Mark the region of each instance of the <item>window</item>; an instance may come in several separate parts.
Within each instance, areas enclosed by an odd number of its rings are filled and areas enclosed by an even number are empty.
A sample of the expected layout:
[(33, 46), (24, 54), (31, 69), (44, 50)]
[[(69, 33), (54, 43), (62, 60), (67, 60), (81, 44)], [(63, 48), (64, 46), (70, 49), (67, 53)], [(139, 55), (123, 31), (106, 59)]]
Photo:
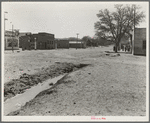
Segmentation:
[(53, 44), (53, 41), (50, 41), (50, 44)]
[(146, 40), (143, 40), (143, 49), (146, 49)]

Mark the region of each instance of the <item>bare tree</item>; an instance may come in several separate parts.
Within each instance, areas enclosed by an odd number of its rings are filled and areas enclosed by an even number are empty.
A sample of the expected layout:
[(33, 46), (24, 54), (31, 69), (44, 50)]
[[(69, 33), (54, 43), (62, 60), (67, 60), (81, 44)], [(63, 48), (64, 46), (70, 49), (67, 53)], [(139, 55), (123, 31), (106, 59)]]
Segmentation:
[(97, 17), (101, 20), (97, 22), (96, 22), (94, 26), (95, 26), (96, 31), (96, 35), (104, 37), (111, 37), (113, 42), (115, 43), (116, 49), (115, 47), (115, 52), (117, 52), (118, 47), (122, 37), (125, 35), (129, 34), (132, 29), (133, 31), (134, 26), (137, 25), (144, 20), (145, 17), (144, 12), (140, 12), (140, 7), (136, 5), (127, 5), (123, 6), (122, 4), (117, 4), (115, 5), (116, 11), (114, 12), (110, 12), (108, 9), (102, 10), (101, 9), (97, 15)]

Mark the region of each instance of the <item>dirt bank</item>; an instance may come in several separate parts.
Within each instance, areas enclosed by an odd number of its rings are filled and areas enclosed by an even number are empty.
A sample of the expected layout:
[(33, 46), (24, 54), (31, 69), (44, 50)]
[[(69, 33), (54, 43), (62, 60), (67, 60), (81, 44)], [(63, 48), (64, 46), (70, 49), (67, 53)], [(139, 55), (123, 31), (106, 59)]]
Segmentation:
[(22, 74), (19, 79), (14, 79), (11, 81), (4, 84), (4, 100), (5, 100), (14, 96), (17, 94), (23, 93), (25, 91), (33, 86), (39, 84), (37, 83), (41, 83), (46, 80), (52, 78), (56, 77), (62, 74), (71, 72), (83, 67), (87, 65), (80, 64), (66, 63), (60, 63), (58, 62), (46, 68), (42, 68), (42, 70), (32, 75), (30, 75), (26, 73)]
[(120, 62), (111, 62), (111, 60), (105, 61), (99, 61), (98, 65), (97, 63), (92, 65), (71, 73), (67, 77), (60, 81), (52, 88), (44, 91), (37, 95), (34, 99), (29, 102), (19, 110), (16, 111), (9, 114), (10, 117), (15, 115), (20, 116), (146, 116), (146, 85), (145, 68), (143, 65), (133, 64), (128, 64)]

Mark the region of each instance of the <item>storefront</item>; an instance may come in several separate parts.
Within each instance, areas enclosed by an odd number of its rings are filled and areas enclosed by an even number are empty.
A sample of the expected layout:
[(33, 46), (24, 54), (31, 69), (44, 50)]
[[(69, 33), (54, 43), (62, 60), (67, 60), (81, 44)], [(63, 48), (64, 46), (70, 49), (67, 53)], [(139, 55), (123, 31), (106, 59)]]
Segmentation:
[(10, 31), (6, 31), (5, 34), (5, 50), (19, 50), (19, 40), (18, 35), (17, 37), (13, 31), (13, 33)]

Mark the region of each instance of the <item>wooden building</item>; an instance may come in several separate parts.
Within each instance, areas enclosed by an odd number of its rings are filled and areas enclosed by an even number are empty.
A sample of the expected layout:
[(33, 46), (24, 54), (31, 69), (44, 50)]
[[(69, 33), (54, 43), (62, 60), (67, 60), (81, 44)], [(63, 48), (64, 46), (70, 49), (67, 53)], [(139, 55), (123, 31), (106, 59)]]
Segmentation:
[(86, 48), (86, 42), (84, 41), (79, 40), (81, 41), (69, 41), (69, 48)]

